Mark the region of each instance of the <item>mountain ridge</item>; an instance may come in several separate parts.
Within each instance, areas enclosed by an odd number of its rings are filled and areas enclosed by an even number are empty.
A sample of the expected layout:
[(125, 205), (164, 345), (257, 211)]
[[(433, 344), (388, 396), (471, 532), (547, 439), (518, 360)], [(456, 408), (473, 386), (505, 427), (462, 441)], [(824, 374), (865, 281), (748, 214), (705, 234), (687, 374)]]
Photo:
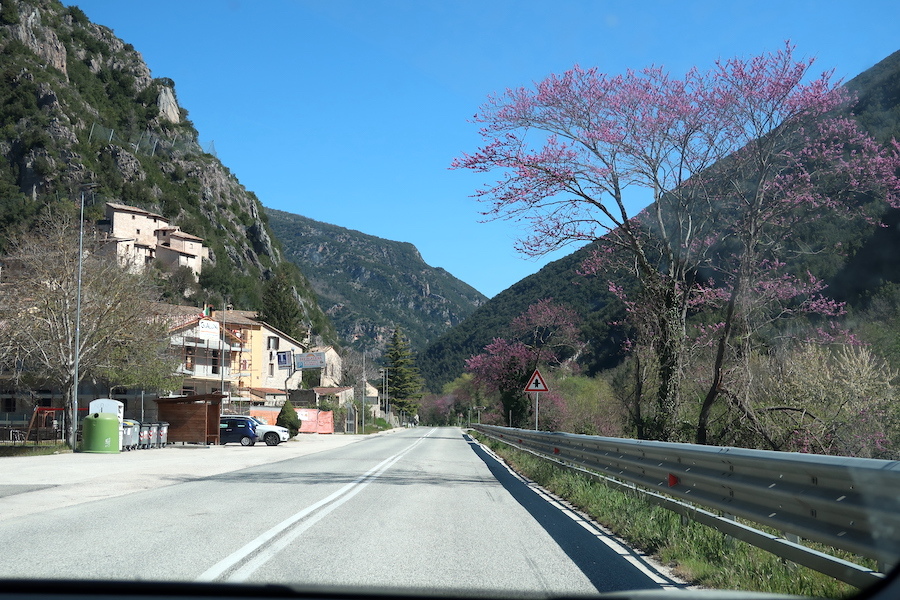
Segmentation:
[(417, 248), (409, 242), (394, 241), (280, 210), (265, 208), (270, 225), (281, 241), (286, 258), (302, 269), (319, 297), (320, 305), (333, 321), (340, 335), (354, 348), (378, 353), (383, 349), (393, 328), (399, 325), (415, 350), (423, 348), (450, 327), (460, 322), (488, 298), (441, 267), (432, 267), (425, 262)]

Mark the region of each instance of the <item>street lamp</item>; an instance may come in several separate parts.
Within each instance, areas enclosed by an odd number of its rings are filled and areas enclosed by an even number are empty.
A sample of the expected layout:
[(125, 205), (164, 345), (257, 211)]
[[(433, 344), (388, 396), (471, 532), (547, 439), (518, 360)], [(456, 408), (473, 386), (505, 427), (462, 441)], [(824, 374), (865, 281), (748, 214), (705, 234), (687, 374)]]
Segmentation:
[(80, 345), (81, 302), (82, 294), (83, 250), (84, 216), (84, 189), (92, 189), (97, 184), (90, 184), (82, 188), (80, 200), (79, 239), (78, 260), (76, 303), (75, 341), (74, 356), (74, 379), (72, 405), (71, 431), (70, 446), (74, 452), (77, 442), (78, 391), (79, 387)]

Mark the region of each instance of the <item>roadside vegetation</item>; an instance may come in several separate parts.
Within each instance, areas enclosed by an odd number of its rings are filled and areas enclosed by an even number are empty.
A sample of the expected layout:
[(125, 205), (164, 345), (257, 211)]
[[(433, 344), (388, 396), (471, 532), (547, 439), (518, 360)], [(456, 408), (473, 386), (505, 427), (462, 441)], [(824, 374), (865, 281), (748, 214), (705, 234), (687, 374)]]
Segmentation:
[[(635, 548), (657, 559), (679, 577), (694, 585), (709, 588), (742, 590), (830, 598), (844, 598), (858, 593), (857, 589), (812, 570), (787, 561), (693, 521), (682, 522), (680, 516), (643, 500), (639, 495), (626, 494), (586, 475), (572, 471), (484, 436), (472, 433), (519, 473), (572, 504)], [(867, 559), (843, 553), (836, 553), (842, 558), (874, 568)]]
[(374, 422), (366, 421), (365, 427), (362, 433), (365, 434), (370, 434), (377, 433), (391, 429), (392, 427), (385, 419), (381, 418), (376, 418)]
[(18, 443), (14, 445), (4, 443), (0, 444), (0, 457), (37, 456), (66, 453), (70, 453), (71, 449), (66, 444), (56, 442), (48, 443), (35, 444), (34, 443), (24, 444)]

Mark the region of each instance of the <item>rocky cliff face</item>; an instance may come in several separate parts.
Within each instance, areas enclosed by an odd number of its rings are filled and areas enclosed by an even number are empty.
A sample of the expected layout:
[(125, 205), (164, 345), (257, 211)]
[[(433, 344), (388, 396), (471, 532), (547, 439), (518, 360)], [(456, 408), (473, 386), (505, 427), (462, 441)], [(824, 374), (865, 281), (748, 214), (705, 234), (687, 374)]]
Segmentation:
[[(65, 7), (56, 0), (1, 0), (0, 5), (0, 244), (4, 236), (2, 228), (15, 225), (60, 202), (69, 201), (86, 191), (88, 214), (98, 219), (105, 201), (121, 202), (163, 214), (187, 232), (204, 238), (211, 250), (209, 262), (201, 279), (206, 294), (225, 296), (237, 307), (258, 310), (262, 285), (284, 259), (269, 230), (261, 204), (216, 158), (204, 152), (196, 142), (197, 134), (184, 109), (178, 106), (173, 80), (152, 77), (140, 54), (106, 27), (91, 23), (78, 7)], [(334, 333), (305, 281), (297, 280), (296, 287), (313, 329), (329, 338)]]

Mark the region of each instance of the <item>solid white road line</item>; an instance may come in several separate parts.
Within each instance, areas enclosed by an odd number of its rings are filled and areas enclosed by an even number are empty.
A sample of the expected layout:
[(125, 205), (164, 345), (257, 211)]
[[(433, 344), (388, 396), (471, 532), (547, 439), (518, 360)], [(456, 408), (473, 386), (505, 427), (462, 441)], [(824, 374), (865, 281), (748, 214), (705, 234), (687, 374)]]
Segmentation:
[(205, 582), (214, 581), (238, 563), (244, 560), (293, 525), (307, 517), (319, 509), (333, 502), (336, 503), (319, 513), (271, 547), (260, 552), (256, 557), (225, 580), (232, 581), (244, 581), (251, 576), (253, 572), (322, 518), (356, 494), (366, 485), (381, 476), (384, 472), (436, 430), (433, 429), (400, 452), (386, 459), (356, 479), (325, 498), (296, 513), (268, 530), (243, 546), (214, 565), (197, 577), (196, 581)]

